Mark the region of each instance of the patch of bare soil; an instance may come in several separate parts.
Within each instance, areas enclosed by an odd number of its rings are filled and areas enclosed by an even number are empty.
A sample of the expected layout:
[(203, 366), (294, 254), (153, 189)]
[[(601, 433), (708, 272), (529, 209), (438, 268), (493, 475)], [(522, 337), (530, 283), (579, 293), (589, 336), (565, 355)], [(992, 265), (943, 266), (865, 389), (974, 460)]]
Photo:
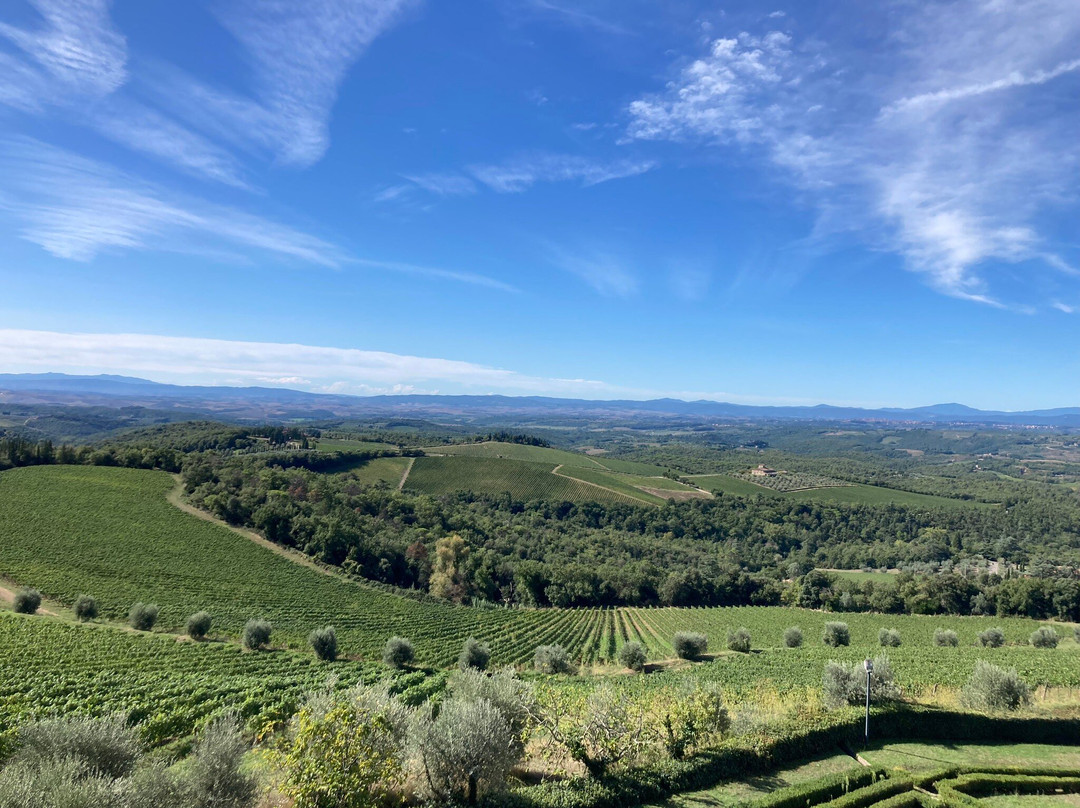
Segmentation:
[[(10, 605), (14, 602), (15, 591), (0, 581), (0, 601)], [(52, 616), (57, 616), (56, 612), (46, 607), (42, 606), (37, 612)]]

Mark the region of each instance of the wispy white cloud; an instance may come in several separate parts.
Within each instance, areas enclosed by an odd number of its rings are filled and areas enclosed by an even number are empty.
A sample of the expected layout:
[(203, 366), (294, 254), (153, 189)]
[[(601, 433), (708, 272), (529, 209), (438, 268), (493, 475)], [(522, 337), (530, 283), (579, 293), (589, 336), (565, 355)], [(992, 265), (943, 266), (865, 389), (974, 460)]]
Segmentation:
[(331, 243), (288, 226), (234, 209), (172, 194), (159, 187), (135, 179), (108, 166), (31, 140), (18, 140), (0, 144), (0, 187), (17, 203), (9, 205), (8, 212), (22, 222), (22, 236), (57, 256), (86, 262), (105, 250), (160, 248), (184, 251), (207, 249), (206, 239), (215, 239), (227, 246), (253, 248), (293, 259), (326, 266), (339, 266), (345, 258), (343, 252)]
[[(126, 80), (127, 47), (124, 37), (113, 27), (109, 15), (109, 0), (30, 0), (42, 18), (38, 27), (22, 28), (0, 21), (0, 36), (13, 44), (29, 58), (40, 72), (37, 83), (39, 90), (47, 92), (46, 102), (53, 103), (70, 94), (104, 96), (119, 88)], [(21, 77), (17, 76), (0, 76), (0, 84), (11, 82)], [(25, 64), (19, 71), (24, 79), (29, 69)]]
[(577, 155), (540, 154), (523, 156), (498, 164), (471, 166), (468, 170), (476, 179), (496, 192), (505, 193), (521, 192), (540, 182), (579, 182), (584, 186), (591, 186), (614, 180), (640, 175), (654, 169), (658, 164), (653, 160), (633, 160), (625, 159), (612, 162), (599, 161)]
[(553, 264), (578, 277), (600, 294), (607, 297), (627, 298), (635, 294), (639, 287), (638, 279), (625, 263), (608, 252), (595, 250), (572, 253), (549, 244), (548, 249)]
[(592, 29), (603, 33), (624, 36), (632, 33), (629, 29), (602, 17), (584, 10), (578, 6), (555, 3), (548, 0), (526, 0), (526, 5), (534, 11), (546, 14), (565, 23), (576, 27)]
[(483, 274), (358, 257), (332, 242), (281, 223), (233, 208), (170, 192), (156, 185), (139, 181), (111, 167), (32, 140), (22, 139), (0, 143), (0, 208), (20, 222), (21, 236), (59, 257), (86, 262), (107, 251), (157, 249), (202, 255), (213, 255), (222, 260), (236, 260), (229, 252), (254, 250), (308, 264), (339, 268), (352, 266), (468, 284), (506, 292), (518, 292), (517, 288)]
[[(1056, 83), (1073, 81), (1080, 67), (1075, 44), (1080, 36), (1080, 6), (1071, 0), (962, 0), (908, 6), (882, 23), (875, 47), (844, 41), (837, 32), (795, 42), (788, 32), (745, 33), (713, 40), (707, 53), (680, 69), (666, 90), (630, 103), (629, 138), (710, 143), (763, 157), (816, 202), (821, 213), (818, 234), (857, 230), (875, 246), (900, 253), (941, 292), (997, 306), (1003, 301), (994, 291), (995, 265), (1026, 262), (1066, 274), (1071, 267), (1039, 225), (1039, 211), (1074, 197), (1080, 160), (1080, 109), (1062, 100), (1070, 96)], [(872, 21), (860, 30), (875, 31)]]
[(339, 86), (349, 68), (376, 38), (395, 24), (413, 0), (276, 0), (272, 4), (255, 0), (235, 0), (219, 15), (223, 23), (240, 43), (252, 68), (254, 94), (250, 96), (218, 87), (211, 87), (174, 68), (164, 67), (146, 78), (156, 94), (192, 126), (240, 147), (268, 154), (282, 164), (303, 167), (318, 162), (329, 146), (328, 124)]
[(474, 194), (477, 190), (475, 182), (469, 178), (458, 174), (448, 173), (429, 173), (427, 174), (405, 175), (405, 179), (422, 189), (440, 196), (453, 196)]
[(678, 298), (687, 302), (697, 302), (706, 296), (712, 279), (709, 271), (699, 266), (680, 264), (673, 267), (669, 273), (669, 281), (672, 292)]

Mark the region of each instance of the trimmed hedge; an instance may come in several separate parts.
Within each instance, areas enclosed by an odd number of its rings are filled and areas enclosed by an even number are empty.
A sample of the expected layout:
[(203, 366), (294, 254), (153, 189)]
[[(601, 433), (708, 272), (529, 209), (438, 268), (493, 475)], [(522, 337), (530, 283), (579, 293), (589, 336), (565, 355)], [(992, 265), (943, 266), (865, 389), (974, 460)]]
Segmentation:
[(748, 804), (749, 808), (801, 808), (829, 801), (874, 784), (888, 776), (886, 770), (857, 766), (850, 770), (816, 779), (805, 783), (780, 789)]
[(977, 808), (981, 803), (979, 798), (999, 793), (1018, 794), (1052, 794), (1058, 791), (1065, 793), (1080, 793), (1080, 779), (1073, 770), (1072, 776), (1058, 777), (1039, 774), (1010, 775), (979, 772), (957, 776), (956, 778), (937, 783), (937, 789), (943, 805), (949, 808)]
[[(672, 794), (714, 787), (721, 782), (766, 773), (783, 764), (816, 756), (824, 748), (862, 737), (862, 712), (854, 708), (831, 712), (810, 723), (794, 719), (775, 725), (762, 734), (732, 739), (683, 761), (664, 760), (650, 766), (632, 768), (601, 779), (577, 778), (559, 782), (548, 782), (504, 795), (498, 805), (516, 808), (626, 808), (664, 800)], [(876, 739), (969, 741), (990, 738), (1004, 742), (1072, 745), (1080, 735), (1080, 720), (1013, 717), (1003, 717), (939, 710), (922, 706), (898, 705), (872, 712), (871, 733)], [(889, 802), (891, 808), (909, 808), (915, 803), (881, 785), (878, 798)], [(857, 808), (864, 803), (845, 804), (841, 808)], [(936, 774), (938, 778), (950, 776), (950, 769)], [(968, 773), (972, 769), (957, 768), (953, 773)], [(905, 789), (913, 787), (910, 776)], [(886, 782), (901, 782), (894, 777)]]

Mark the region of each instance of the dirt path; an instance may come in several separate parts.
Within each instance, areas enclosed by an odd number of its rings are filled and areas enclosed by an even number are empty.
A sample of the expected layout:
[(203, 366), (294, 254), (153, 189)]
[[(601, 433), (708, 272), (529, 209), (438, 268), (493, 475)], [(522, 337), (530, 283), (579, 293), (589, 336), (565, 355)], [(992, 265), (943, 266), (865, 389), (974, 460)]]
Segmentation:
[[(15, 591), (10, 588), (4, 583), (0, 581), (0, 601), (9, 605), (14, 602)], [(57, 612), (49, 608), (43, 606), (38, 609), (39, 613), (55, 617), (58, 616)]]
[(403, 490), (406, 481), (412, 470), (415, 463), (415, 457), (410, 457), (399, 482), (397, 487), (399, 491)]

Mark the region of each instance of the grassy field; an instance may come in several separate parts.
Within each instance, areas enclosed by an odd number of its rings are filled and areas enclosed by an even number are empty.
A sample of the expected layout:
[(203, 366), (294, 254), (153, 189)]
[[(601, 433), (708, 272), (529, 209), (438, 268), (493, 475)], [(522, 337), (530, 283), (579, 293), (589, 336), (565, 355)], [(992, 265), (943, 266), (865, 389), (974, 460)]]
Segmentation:
[(525, 501), (539, 499), (576, 502), (594, 501), (614, 503), (632, 503), (641, 504), (646, 496), (636, 491), (632, 494), (617, 490), (611, 490), (560, 474), (552, 473), (557, 466), (548, 463), (463, 455), (465, 456), (418, 457), (406, 481), (406, 488), (433, 495), (440, 495), (463, 491), (497, 495), (508, 492), (516, 499)]
[(317, 440), (316, 449), (325, 452), (340, 451), (380, 451), (395, 450), (398, 448), (390, 444), (378, 442), (342, 439), (326, 439), (325, 438)]
[(889, 583), (895, 579), (894, 573), (875, 571), (847, 570), (839, 570), (831, 569), (825, 571), (840, 578), (854, 581), (858, 583), (871, 582), (876, 584), (883, 583)]
[(396, 488), (410, 463), (411, 458), (403, 457), (384, 457), (372, 460), (356, 468), (350, 470), (353, 477), (363, 484), (374, 484), (380, 482), (384, 482)]
[(591, 469), (615, 471), (626, 474), (635, 474), (647, 476), (661, 476), (666, 469), (655, 465), (600, 456), (590, 456), (583, 453), (543, 447), (500, 442), (483, 442), (485, 443), (429, 447), (424, 450), (427, 454), (496, 458), (546, 463)]
[(934, 508), (999, 507), (992, 504), (910, 492), (876, 486), (854, 484), (841, 487), (822, 488), (787, 492), (780, 492), (723, 474), (711, 475), (694, 475), (687, 478), (707, 491), (744, 496), (762, 495), (817, 502), (836, 502), (873, 505), (892, 504), (915, 508)]

